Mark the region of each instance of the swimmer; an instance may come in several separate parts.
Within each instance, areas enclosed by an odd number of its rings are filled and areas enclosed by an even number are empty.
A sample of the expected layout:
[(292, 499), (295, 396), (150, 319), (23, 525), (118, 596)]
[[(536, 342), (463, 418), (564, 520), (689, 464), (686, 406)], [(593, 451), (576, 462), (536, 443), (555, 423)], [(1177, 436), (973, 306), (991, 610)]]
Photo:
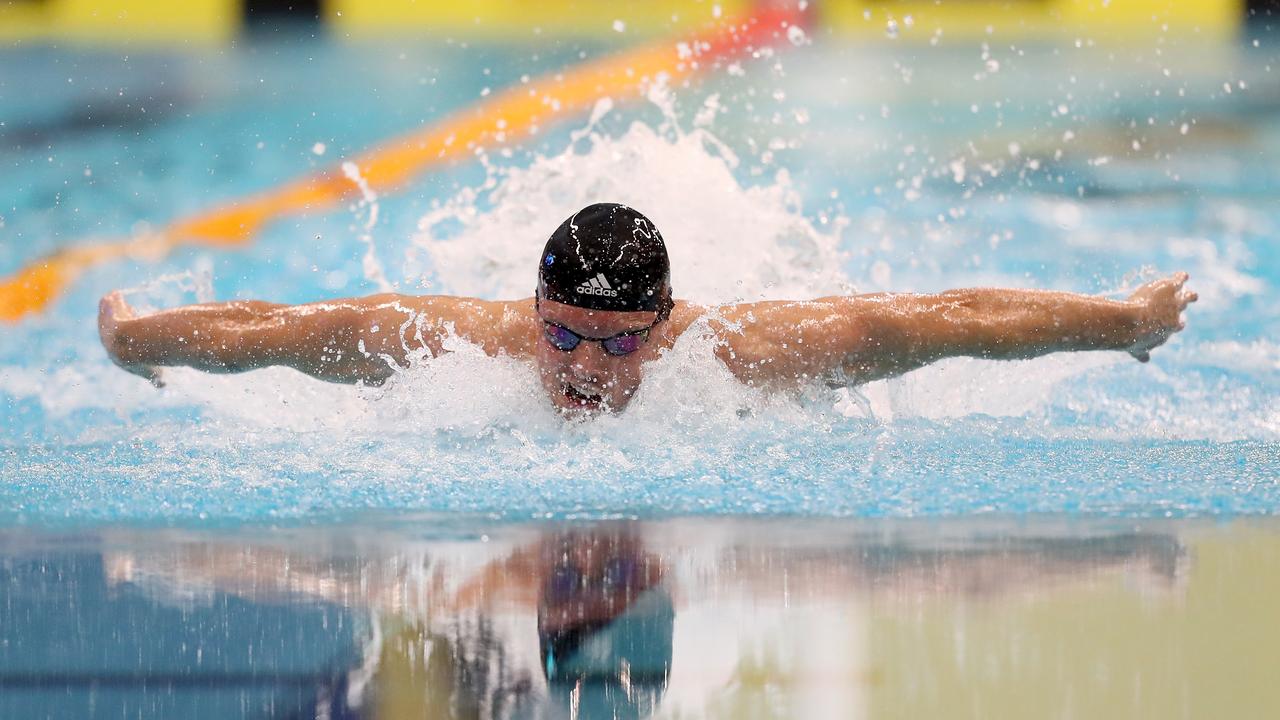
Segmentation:
[(1153, 350), (1185, 326), (1180, 315), (1198, 296), (1184, 286), (1189, 276), (1183, 272), (1145, 284), (1123, 300), (1063, 292), (1011, 289), (961, 289), (932, 294), (875, 293), (795, 301), (750, 302), (710, 308), (673, 298), (667, 251), (659, 230), (640, 212), (619, 204), (595, 204), (578, 211), (555, 230), (539, 257), (535, 296), (513, 301), (490, 301), (464, 297), (385, 294), (289, 306), (257, 301), (199, 304), (137, 316), (117, 290), (101, 299), (99, 333), (108, 355), (121, 368), (161, 385), (160, 366), (186, 366), (219, 374), (285, 365), (325, 381), (380, 385), (418, 354), (441, 355), (451, 333), (493, 356), (508, 356), (533, 363), (553, 406), (569, 416), (624, 409), (639, 389), (645, 369), (700, 318), (709, 316), (718, 360), (746, 385), (786, 390), (815, 382), (849, 386), (896, 376), (951, 356), (1022, 360), (1062, 351), (1120, 350), (1145, 363)]

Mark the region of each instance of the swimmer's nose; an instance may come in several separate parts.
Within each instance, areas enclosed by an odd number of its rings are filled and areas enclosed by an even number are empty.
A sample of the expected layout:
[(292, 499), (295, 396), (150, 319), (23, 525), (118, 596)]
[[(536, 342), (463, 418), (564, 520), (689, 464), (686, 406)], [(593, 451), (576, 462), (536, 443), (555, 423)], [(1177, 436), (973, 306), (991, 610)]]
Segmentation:
[(571, 368), (575, 379), (586, 382), (598, 387), (608, 372), (608, 363), (609, 357), (598, 342), (583, 342), (573, 353)]

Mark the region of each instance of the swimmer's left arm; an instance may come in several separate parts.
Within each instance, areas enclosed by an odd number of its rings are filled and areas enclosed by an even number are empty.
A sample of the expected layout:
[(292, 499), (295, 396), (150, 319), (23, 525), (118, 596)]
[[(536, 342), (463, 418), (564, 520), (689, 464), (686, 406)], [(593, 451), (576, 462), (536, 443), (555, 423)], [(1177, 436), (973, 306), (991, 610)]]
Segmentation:
[(1180, 314), (1197, 295), (1184, 287), (1188, 275), (1181, 273), (1146, 284), (1123, 301), (1065, 292), (1010, 289), (962, 289), (933, 294), (876, 294), (830, 298), (802, 303), (759, 303), (734, 307), (726, 315), (728, 329), (720, 356), (735, 374), (749, 382), (791, 383), (819, 379), (855, 384), (895, 376), (948, 357), (964, 356), (991, 359), (1026, 359), (1060, 351), (1120, 350), (1145, 363), (1154, 349), (1183, 327)]

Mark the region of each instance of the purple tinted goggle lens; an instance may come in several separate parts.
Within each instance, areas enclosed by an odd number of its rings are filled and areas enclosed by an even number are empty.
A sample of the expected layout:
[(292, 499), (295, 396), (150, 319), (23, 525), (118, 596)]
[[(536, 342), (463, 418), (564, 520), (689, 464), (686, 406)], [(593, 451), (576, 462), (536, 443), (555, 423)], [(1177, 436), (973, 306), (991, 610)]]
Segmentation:
[(545, 598), (549, 601), (559, 603), (568, 602), (594, 589), (608, 594), (620, 591), (637, 589), (641, 587), (644, 578), (641, 568), (633, 558), (618, 557), (607, 561), (601, 574), (597, 577), (588, 576), (580, 569), (567, 564), (557, 566), (544, 586)]
[(637, 351), (643, 343), (649, 330), (621, 334), (598, 340), (583, 337), (564, 327), (550, 323), (545, 323), (545, 333), (549, 341), (560, 350), (566, 352), (573, 351), (583, 340), (600, 341), (605, 351), (611, 355), (618, 356), (623, 356)]

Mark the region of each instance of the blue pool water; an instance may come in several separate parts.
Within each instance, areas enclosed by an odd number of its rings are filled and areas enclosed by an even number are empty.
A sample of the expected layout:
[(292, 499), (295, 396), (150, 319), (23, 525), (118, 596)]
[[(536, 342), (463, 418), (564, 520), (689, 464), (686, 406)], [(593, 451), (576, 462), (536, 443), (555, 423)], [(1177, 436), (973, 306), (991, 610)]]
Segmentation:
[[(1274, 42), (1134, 49), (882, 44), (865, 49), (822, 37), (689, 86), (614, 101), (596, 124), (579, 117), (525, 145), (433, 173), (376, 200), (377, 224), (368, 203), (276, 223), (246, 250), (184, 249), (160, 261), (117, 262), (89, 271), (49, 313), (0, 330), (0, 524), (200, 523), (337, 518), (372, 510), (478, 513), (505, 519), (744, 514), (892, 517), (1024, 512), (1128, 517), (1273, 514), (1280, 506), (1280, 201), (1280, 52)], [(734, 383), (693, 337), (652, 368), (641, 395), (627, 414), (566, 426), (540, 397), (528, 368), (466, 351), (413, 368), (379, 391), (326, 385), (283, 370), (214, 378), (176, 370), (162, 392), (111, 367), (96, 340), (96, 298), (122, 286), (141, 307), (240, 297), (295, 302), (378, 291), (364, 263), (367, 234), (386, 277), (400, 291), (527, 297), (537, 248), (562, 216), (604, 198), (631, 203), (653, 217), (671, 244), (676, 294), (705, 302), (996, 284), (1122, 294), (1143, 279), (1185, 268), (1200, 296), (1184, 331), (1144, 367), (1119, 354), (1061, 355), (1019, 364), (957, 360), (852, 393), (816, 391), (799, 398), (757, 395)], [(329, 165), (514, 82), (606, 47), (401, 42), (367, 45), (300, 40), (173, 55), (22, 48), (5, 50), (0, 79), (0, 274), (65, 245), (133, 232)]]

